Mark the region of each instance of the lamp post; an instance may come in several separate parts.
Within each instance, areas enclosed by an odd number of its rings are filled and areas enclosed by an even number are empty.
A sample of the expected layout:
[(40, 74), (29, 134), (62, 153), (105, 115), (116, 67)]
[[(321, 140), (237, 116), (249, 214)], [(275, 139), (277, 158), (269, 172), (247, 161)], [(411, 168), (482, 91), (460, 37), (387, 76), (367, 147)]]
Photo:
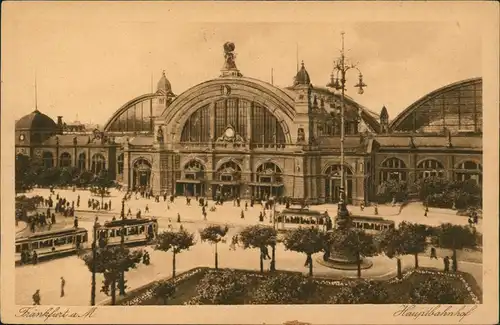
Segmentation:
[[(357, 65), (349, 62), (348, 61), (345, 56), (344, 45), (344, 32), (341, 32), (342, 42), (340, 53), (340, 57), (334, 61), (334, 67), (331, 76), (330, 81), (326, 86), (334, 91), (340, 91), (341, 98), (340, 125), (341, 132), (340, 137), (340, 177), (341, 183), (340, 188), (338, 208), (336, 220), (336, 228), (340, 230), (347, 230), (350, 228), (351, 222), (347, 207), (345, 191), (346, 180), (345, 173), (345, 154), (344, 150), (345, 134), (345, 104), (346, 78), (347, 71), (355, 70), (359, 73), (358, 78), (358, 82), (355, 86), (358, 90), (358, 94), (364, 94), (364, 89), (363, 88), (367, 86), (363, 81), (363, 76)], [(341, 264), (342, 265), (356, 263), (356, 258), (347, 252), (340, 252), (335, 252), (334, 256), (330, 256), (329, 259), (333, 266)]]
[(341, 120), (340, 122), (341, 126), (340, 151), (340, 164), (341, 170), (340, 174), (341, 182), (339, 197), (337, 227), (342, 229), (348, 226), (347, 221), (348, 213), (346, 205), (345, 188), (346, 183), (345, 172), (345, 166), (344, 168), (345, 160), (344, 146), (345, 138), (345, 99), (346, 73), (352, 69), (356, 69), (359, 73), (359, 78), (358, 82), (355, 86), (358, 90), (358, 94), (363, 94), (364, 90), (363, 88), (367, 86), (363, 81), (363, 75), (356, 65), (348, 62), (345, 57), (344, 46), (344, 32), (342, 32), (342, 45), (340, 58), (334, 61), (334, 67), (331, 76), (330, 81), (327, 85), (327, 87), (339, 91), (340, 89), (341, 99), (341, 109), (340, 116)]
[(96, 266), (97, 244), (97, 239), (96, 241), (97, 233), (97, 216), (96, 218), (93, 225), (93, 232), (92, 253), (92, 272), (91, 293), (91, 303), (90, 301), (91, 306), (95, 306), (96, 288)]
[[(122, 199), (122, 204), (120, 216), (122, 223), (121, 232), (120, 230), (121, 240), (121, 248), (123, 249), (125, 245), (125, 221), (124, 223), (125, 217), (125, 198)], [(125, 282), (124, 271), (120, 271), (119, 292), (121, 296), (125, 295)]]

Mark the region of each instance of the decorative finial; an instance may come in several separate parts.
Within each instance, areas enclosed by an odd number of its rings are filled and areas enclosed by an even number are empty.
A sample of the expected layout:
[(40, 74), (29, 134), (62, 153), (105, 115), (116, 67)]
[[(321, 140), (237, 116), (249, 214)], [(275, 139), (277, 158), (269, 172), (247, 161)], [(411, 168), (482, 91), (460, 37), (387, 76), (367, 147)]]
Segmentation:
[(37, 75), (35, 71), (35, 82), (34, 86), (35, 90), (35, 112), (38, 112), (37, 99)]
[(301, 63), (302, 70), (303, 69), (305, 68), (304, 60), (302, 60)]

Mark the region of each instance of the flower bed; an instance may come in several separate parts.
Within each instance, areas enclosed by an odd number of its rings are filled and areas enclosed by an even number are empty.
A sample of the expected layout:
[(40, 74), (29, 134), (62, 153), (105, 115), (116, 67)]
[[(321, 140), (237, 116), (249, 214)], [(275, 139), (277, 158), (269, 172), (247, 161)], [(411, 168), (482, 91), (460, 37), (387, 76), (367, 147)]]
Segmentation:
[[(478, 286), (468, 274), (456, 273), (446, 273), (431, 269), (416, 269), (404, 273), (401, 279), (396, 278), (386, 281), (379, 281), (387, 292), (387, 299), (382, 303), (409, 303), (411, 298), (411, 291), (425, 281), (429, 279), (438, 279), (459, 293), (461, 299), (460, 303), (481, 304), (481, 293)], [(205, 268), (196, 268), (179, 275), (173, 279), (156, 281), (129, 293), (127, 297), (118, 302), (119, 305), (163, 305), (164, 301), (157, 296), (156, 289), (161, 283), (168, 282), (175, 284), (176, 292), (172, 298), (167, 300), (167, 304), (174, 305), (192, 304), (197, 295), (197, 286), (204, 277), (216, 272), (229, 272), (224, 269), (216, 270)], [(297, 303), (304, 304), (327, 304), (331, 297), (338, 294), (347, 287), (353, 287), (366, 281), (362, 279), (343, 279), (311, 278), (316, 290), (310, 296)], [(281, 275), (302, 276), (299, 272), (280, 271), (275, 273), (262, 273), (246, 270), (229, 270), (234, 274), (236, 279), (240, 277), (247, 279), (247, 289), (245, 296), (238, 300), (237, 304), (256, 304), (254, 296), (260, 286), (272, 277)], [(276, 303), (287, 303), (286, 301), (282, 301)], [(232, 305), (237, 302), (228, 302)]]

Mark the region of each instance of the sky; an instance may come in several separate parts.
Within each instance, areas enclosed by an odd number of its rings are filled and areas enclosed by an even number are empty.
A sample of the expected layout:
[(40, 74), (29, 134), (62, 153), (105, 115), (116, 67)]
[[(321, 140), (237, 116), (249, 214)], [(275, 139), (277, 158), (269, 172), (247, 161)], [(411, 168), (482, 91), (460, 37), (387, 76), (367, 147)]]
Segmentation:
[(37, 105), (39, 110), (55, 119), (61, 114), (68, 123), (75, 120), (102, 125), (127, 101), (151, 91), (152, 78), (154, 88), (164, 69), (175, 93), (179, 94), (201, 82), (218, 77), (224, 61), (222, 45), (228, 40), (236, 44), (236, 63), (242, 75), (270, 82), (272, 68), (274, 84), (283, 87), (291, 85), (296, 71), (297, 57), (304, 62), (314, 85), (324, 86), (328, 83), (334, 59), (338, 58), (341, 45), (340, 31), (345, 31), (345, 45), (347, 57), (358, 64), (367, 86), (363, 95), (358, 95), (354, 87), (358, 77), (354, 70), (348, 74), (347, 94), (364, 106), (378, 113), (383, 105), (387, 107), (391, 120), (412, 103), (431, 91), (456, 81), (481, 76), (481, 37), (474, 24), (450, 21), (444, 22), (417, 21), (411, 22), (370, 21), (328, 22), (257, 21), (211, 20), (175, 19), (167, 7), (155, 6), (133, 11), (125, 10), (125, 6), (111, 6), (105, 11), (90, 10), (91, 5), (68, 4), (55, 10), (50, 4), (32, 2), (30, 5), (9, 7), (2, 22), (2, 108), (12, 113), (13, 121), (31, 112), (35, 109), (35, 75), (37, 82)]

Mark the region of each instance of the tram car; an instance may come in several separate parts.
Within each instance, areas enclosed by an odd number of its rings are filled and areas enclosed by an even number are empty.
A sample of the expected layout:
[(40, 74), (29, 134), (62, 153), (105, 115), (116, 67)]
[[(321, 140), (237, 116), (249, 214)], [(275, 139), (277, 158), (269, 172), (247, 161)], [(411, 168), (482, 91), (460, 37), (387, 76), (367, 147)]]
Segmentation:
[(127, 219), (121, 219), (105, 222), (104, 225), (99, 225), (96, 229), (96, 238), (100, 246), (107, 245), (112, 246), (121, 244), (121, 232), (124, 231), (124, 243), (127, 245), (151, 244), (157, 238), (158, 232), (158, 221), (154, 218), (145, 218), (131, 219), (125, 218)]
[(356, 228), (361, 229), (368, 233), (375, 234), (381, 231), (396, 227), (395, 226), (395, 222), (392, 220), (383, 219), (382, 217), (358, 216), (351, 216), (352, 226)]
[(329, 216), (327, 212), (322, 212), (314, 210), (310, 210), (306, 208), (289, 208), (281, 211), (277, 213), (277, 222), (283, 224), (288, 224), (311, 225), (325, 225), (327, 220)]
[(30, 235), (16, 238), (15, 245), (15, 259), (16, 263), (20, 263), (22, 258), (22, 252), (28, 253), (29, 258), (33, 256), (33, 252), (36, 252), (38, 259), (53, 258), (67, 255), (75, 252), (81, 249), (87, 248), (88, 240), (88, 233), (86, 229), (82, 228), (73, 228), (69, 229), (63, 229), (30, 234)]

